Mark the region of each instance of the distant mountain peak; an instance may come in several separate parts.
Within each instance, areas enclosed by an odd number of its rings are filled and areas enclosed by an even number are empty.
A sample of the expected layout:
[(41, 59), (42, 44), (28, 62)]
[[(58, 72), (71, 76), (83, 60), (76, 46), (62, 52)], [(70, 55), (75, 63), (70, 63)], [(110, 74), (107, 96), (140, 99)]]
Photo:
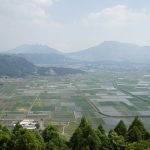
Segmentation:
[(23, 44), (11, 50), (5, 51), (2, 53), (16, 53), (14, 54), (21, 53), (27, 53), (31, 54), (35, 53), (40, 54), (46, 54), (53, 53), (60, 54), (62, 53), (57, 50), (46, 45), (32, 44), (34, 45), (27, 44)]
[(69, 56), (74, 59), (80, 60), (91, 61), (96, 61), (105, 59), (106, 60), (126, 60), (134, 62), (142, 62), (149, 61), (150, 63), (150, 46), (143, 46), (145, 47), (138, 46), (134, 44), (128, 43), (123, 43), (116, 41), (105, 41), (100, 44), (96, 46), (90, 48), (77, 52), (75, 52), (67, 54), (67, 56)]

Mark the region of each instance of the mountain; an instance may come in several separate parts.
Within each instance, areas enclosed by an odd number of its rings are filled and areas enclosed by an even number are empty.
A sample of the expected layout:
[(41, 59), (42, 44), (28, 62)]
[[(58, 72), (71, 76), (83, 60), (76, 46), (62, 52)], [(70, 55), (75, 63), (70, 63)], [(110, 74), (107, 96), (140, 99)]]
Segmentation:
[(36, 44), (36, 45), (23, 44), (23, 45), (17, 47), (11, 50), (5, 51), (2, 53), (22, 53), (33, 54), (37, 53), (38, 54), (46, 54), (53, 53), (60, 54), (62, 53), (57, 50), (46, 45), (40, 45)]
[(22, 77), (27, 75), (32, 74), (35, 72), (36, 68), (33, 64), (27, 61), (23, 58), (18, 57), (14, 56), (4, 55), (0, 55), (0, 76), (18, 77)]
[(41, 75), (45, 76), (50, 75), (59, 75), (76, 74), (82, 74), (85, 72), (78, 69), (67, 68), (59, 67), (40, 67), (36, 66), (33, 64), (29, 62), (25, 59), (20, 57), (8, 55), (0, 55), (0, 77), (4, 76), (15, 77), (24, 77), (28, 75)]
[(71, 63), (75, 61), (75, 60), (72, 59), (63, 55), (62, 53), (57, 50), (45, 45), (31, 45), (23, 44), (25, 45), (18, 46), (18, 47), (11, 50), (6, 51), (2, 52), (9, 55), (14, 55), (24, 58), (30, 62), (31, 62), (35, 64), (58, 64)]
[(88, 61), (109, 60), (122, 61), (138, 62), (150, 62), (150, 48), (149, 46), (145, 46), (141, 47), (133, 44), (126, 43), (122, 43), (115, 41), (106, 41), (100, 44), (100, 45), (83, 50), (78, 52), (68, 53), (66, 56), (70, 57), (74, 59)]

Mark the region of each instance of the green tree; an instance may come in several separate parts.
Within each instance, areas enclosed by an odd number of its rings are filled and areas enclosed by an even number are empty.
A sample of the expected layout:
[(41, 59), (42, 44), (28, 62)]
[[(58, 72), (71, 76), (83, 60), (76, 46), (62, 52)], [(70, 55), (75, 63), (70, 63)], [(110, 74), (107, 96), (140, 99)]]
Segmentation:
[(105, 130), (101, 124), (100, 124), (97, 129), (103, 134), (105, 134)]
[(136, 142), (142, 140), (142, 134), (140, 130), (139, 130), (137, 126), (135, 126), (128, 132), (127, 133), (125, 139), (129, 142)]
[(142, 150), (142, 149), (146, 150), (150, 149), (150, 140), (142, 140), (138, 142), (134, 142), (133, 145), (132, 150)]
[(63, 143), (62, 142), (62, 141), (60, 137), (59, 136), (57, 129), (52, 126), (53, 125), (48, 125), (43, 131), (42, 135), (44, 139), (44, 140), (46, 143), (46, 149), (51, 150), (66, 150), (69, 148)]
[(79, 124), (79, 128), (83, 128), (87, 125), (88, 125), (87, 121), (85, 117), (82, 117), (81, 119), (81, 123)]
[(112, 150), (126, 150), (127, 148), (125, 141), (123, 136), (118, 136), (116, 132), (112, 130), (111, 131), (110, 133), (109, 131), (109, 139), (111, 147)]
[(44, 150), (45, 148), (44, 144), (42, 143), (44, 143), (40, 137), (38, 136), (36, 132), (31, 130), (20, 128), (16, 131), (15, 130), (15, 134), (13, 134), (12, 149), (13, 150)]
[(101, 142), (95, 131), (92, 129), (91, 125), (88, 124), (85, 118), (86, 117), (82, 117), (81, 122), (77, 129), (76, 128), (75, 132), (70, 139), (70, 146), (72, 150), (98, 150), (100, 146)]
[(11, 140), (11, 134), (7, 128), (6, 126), (2, 126), (0, 123), (0, 148), (1, 150), (5, 150), (8, 149), (9, 144)]
[(81, 128), (78, 127), (75, 131), (70, 139), (69, 144), (72, 149), (73, 150), (75, 150), (78, 145), (79, 139), (81, 136), (82, 138), (82, 132)]
[(141, 121), (137, 115), (134, 120), (130, 126), (129, 125), (128, 132), (129, 132), (136, 126), (141, 133), (143, 141), (144, 140), (150, 139), (148, 138), (150, 137), (149, 134), (144, 126), (144, 125)]
[(16, 134), (14, 133), (20, 129), (23, 129), (22, 124), (21, 126), (19, 121), (18, 121), (12, 131), (13, 134)]
[(86, 125), (85, 127), (81, 129), (82, 133), (80, 137), (79, 135), (78, 147), (77, 145), (77, 150), (86, 149), (92, 150), (95, 149), (93, 150), (98, 150), (100, 146), (101, 143), (100, 140), (93, 129), (92, 129), (91, 125)]
[(119, 135), (125, 136), (127, 130), (126, 126), (122, 120), (120, 120), (120, 121), (115, 128), (114, 131)]

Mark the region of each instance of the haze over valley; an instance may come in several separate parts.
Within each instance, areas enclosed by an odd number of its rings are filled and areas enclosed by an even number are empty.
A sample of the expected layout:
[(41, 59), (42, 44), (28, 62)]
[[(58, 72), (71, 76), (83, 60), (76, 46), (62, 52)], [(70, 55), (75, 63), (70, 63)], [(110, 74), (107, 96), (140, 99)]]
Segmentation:
[(97, 46), (92, 47), (81, 51), (69, 53), (62, 53), (57, 50), (45, 45), (29, 45), (25, 44), (17, 47), (11, 50), (1, 52), (7, 54), (14, 54), (18, 56), (22, 57), (35, 64), (54, 64), (75, 63), (82, 61), (90, 61), (88, 62), (96, 61), (100, 61), (104, 60), (109, 61), (109, 60), (114, 61), (118, 61), (120, 62), (125, 61), (141, 63), (150, 63), (150, 46), (138, 46), (134, 44), (125, 43), (121, 43), (116, 41), (105, 41), (103, 42)]
[(150, 149), (150, 41), (150, 32), (149, 28), (150, 24), (150, 6), (148, 0), (141, 1), (133, 0), (108, 0), (104, 1), (100, 0), (96, 1), (88, 0), (25, 0), (6, 0), (1, 2), (0, 7), (0, 149), (8, 150), (65, 150), (143, 150)]

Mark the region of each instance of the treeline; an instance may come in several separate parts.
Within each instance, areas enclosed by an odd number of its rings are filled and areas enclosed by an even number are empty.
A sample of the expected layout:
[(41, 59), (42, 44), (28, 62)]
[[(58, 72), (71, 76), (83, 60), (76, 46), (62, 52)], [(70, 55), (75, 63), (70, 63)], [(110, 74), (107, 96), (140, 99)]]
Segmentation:
[(18, 122), (12, 131), (12, 132), (9, 131), (6, 126), (4, 126), (0, 125), (0, 149), (3, 150), (146, 150), (150, 149), (150, 134), (148, 133), (140, 119), (137, 116), (127, 130), (127, 128), (123, 121), (121, 120), (115, 128), (110, 130), (107, 136), (102, 125), (99, 125), (97, 129), (95, 131), (91, 126), (86, 120), (86, 118), (82, 117), (81, 122), (75, 131), (70, 139), (70, 141), (66, 141), (61, 138), (56, 128), (55, 128), (51, 125), (49, 125), (42, 131), (41, 136), (37, 131), (33, 130), (24, 129)]

